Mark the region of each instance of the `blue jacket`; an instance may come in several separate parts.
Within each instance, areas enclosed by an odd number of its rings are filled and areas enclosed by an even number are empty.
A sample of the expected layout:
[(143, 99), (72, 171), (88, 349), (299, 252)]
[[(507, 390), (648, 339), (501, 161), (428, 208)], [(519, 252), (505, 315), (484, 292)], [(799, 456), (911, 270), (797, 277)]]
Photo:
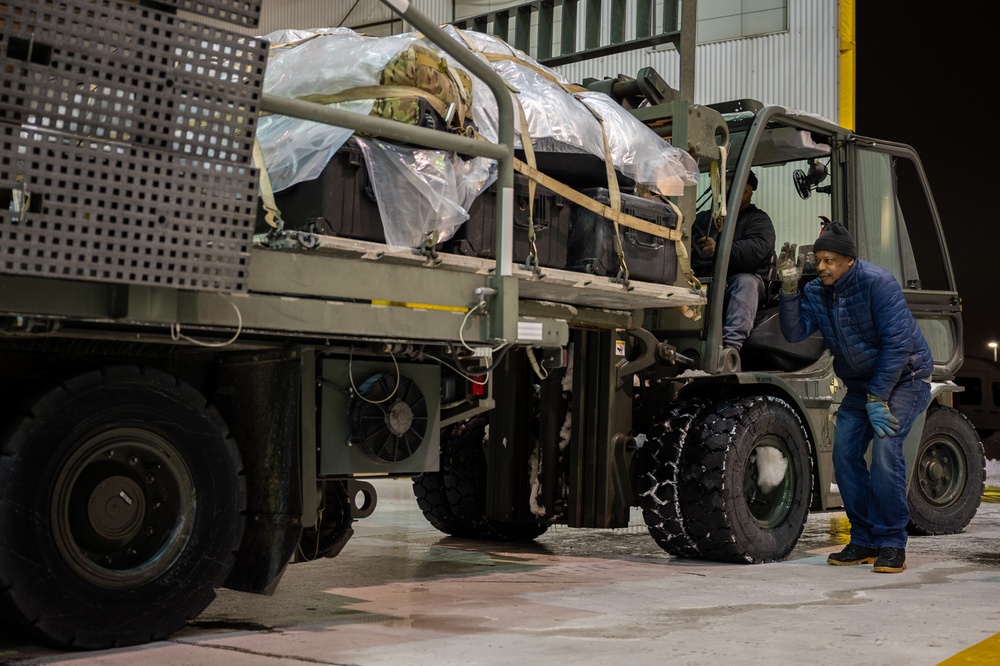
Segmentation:
[(878, 266), (859, 260), (831, 286), (824, 286), (818, 278), (808, 283), (795, 295), (780, 294), (779, 319), (783, 335), (790, 342), (801, 341), (819, 329), (834, 358), (834, 370), (850, 390), (864, 391), (887, 400), (893, 388), (902, 381), (930, 379), (933, 369), (933, 359), (930, 350), (907, 305), (901, 289), (892, 274)]

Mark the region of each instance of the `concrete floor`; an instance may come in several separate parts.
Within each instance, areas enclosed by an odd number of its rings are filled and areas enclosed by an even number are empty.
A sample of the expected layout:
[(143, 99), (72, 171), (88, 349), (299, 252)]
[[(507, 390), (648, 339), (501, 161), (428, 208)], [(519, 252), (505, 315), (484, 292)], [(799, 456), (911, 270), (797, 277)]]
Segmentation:
[(577, 664), (852, 664), (907, 665), (1000, 663), (1000, 495), (995, 487), (966, 531), (956, 536), (912, 538), (908, 548), (908, 571), (898, 575), (873, 574), (871, 566), (832, 567), (825, 564), (826, 555), (846, 542), (847, 521), (843, 513), (812, 514), (794, 555), (782, 563), (752, 566), (678, 560), (662, 552), (648, 536), (636, 511), (634, 526), (623, 530), (584, 530), (555, 527), (529, 546), (465, 541), (444, 536), (429, 526), (417, 509), (407, 481), (378, 481), (379, 503), (373, 516), (356, 524), (356, 534), (339, 558), (290, 566), (273, 598), (221, 590), (214, 604), (168, 641), (130, 648), (88, 653), (59, 653), (0, 634), (0, 663), (99, 665), (290, 665), (313, 664), (407, 665), (490, 664), (515, 666)]

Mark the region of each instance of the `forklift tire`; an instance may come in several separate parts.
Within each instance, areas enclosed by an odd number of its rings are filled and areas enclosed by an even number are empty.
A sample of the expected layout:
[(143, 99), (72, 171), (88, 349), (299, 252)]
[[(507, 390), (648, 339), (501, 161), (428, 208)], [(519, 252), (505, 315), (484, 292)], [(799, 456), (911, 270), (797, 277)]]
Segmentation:
[(798, 415), (786, 401), (772, 396), (752, 396), (719, 403), (707, 410), (690, 431), (683, 451), (680, 475), (680, 507), (689, 532), (702, 556), (711, 560), (741, 563), (761, 563), (783, 560), (792, 551), (803, 531), (808, 513), (812, 485), (811, 460), (806, 431)]
[(484, 446), (489, 418), (482, 415), (457, 424), (445, 446), (446, 458), (442, 465), (448, 502), (456, 519), (473, 530), (476, 538), (488, 540), (522, 542), (532, 541), (547, 530), (549, 525), (535, 521), (507, 522), (489, 519), (484, 516), (486, 501), (487, 473), (487, 461)]
[(413, 478), (413, 490), (418, 506), (426, 519), (436, 529), (451, 536), (462, 538), (476, 538), (480, 536), (471, 524), (467, 524), (455, 516), (448, 501), (443, 472), (425, 472)]
[(977, 432), (968, 418), (955, 409), (938, 406), (928, 410), (908, 490), (908, 500), (910, 511), (909, 533), (915, 535), (959, 534), (968, 524), (978, 510), (985, 487), (985, 460), (984, 449)]
[(638, 452), (638, 479), (639, 505), (648, 530), (655, 542), (667, 553), (682, 558), (700, 558), (700, 552), (692, 537), (688, 533), (680, 507), (678, 470), (685, 442), (692, 424), (710, 404), (704, 401), (689, 401), (666, 408), (656, 417), (645, 442)]
[(76, 376), (30, 402), (5, 430), (0, 449), (0, 611), (11, 629), (60, 648), (104, 649), (159, 640), (178, 630), (207, 607), (231, 569), (243, 534), (246, 493), (239, 452), (221, 416), (195, 388), (157, 370), (121, 365)]

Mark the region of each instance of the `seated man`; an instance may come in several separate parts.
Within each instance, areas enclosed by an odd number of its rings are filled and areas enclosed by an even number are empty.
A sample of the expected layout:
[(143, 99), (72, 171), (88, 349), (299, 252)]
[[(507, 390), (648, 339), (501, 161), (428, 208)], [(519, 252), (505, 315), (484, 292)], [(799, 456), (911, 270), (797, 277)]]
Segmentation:
[[(750, 202), (758, 184), (755, 174), (751, 170), (740, 201), (728, 267), (724, 309), (723, 346), (739, 350), (750, 333), (765, 288), (764, 279), (770, 271), (774, 261), (775, 232), (770, 217)], [(714, 269), (716, 243), (723, 224), (723, 219), (713, 219), (710, 211), (704, 211), (696, 217), (692, 230), (693, 239), (691, 265), (696, 276), (711, 275)]]

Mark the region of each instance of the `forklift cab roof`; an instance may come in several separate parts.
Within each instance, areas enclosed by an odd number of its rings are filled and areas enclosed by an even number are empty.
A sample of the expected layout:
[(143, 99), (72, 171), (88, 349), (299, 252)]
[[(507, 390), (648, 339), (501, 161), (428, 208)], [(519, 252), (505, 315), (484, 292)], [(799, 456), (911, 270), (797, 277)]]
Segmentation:
[(770, 107), (752, 99), (741, 99), (709, 106), (722, 115), (729, 128), (729, 151), (727, 161), (732, 169), (741, 159), (750, 130), (761, 115), (765, 116), (767, 121), (752, 159), (751, 166), (761, 166), (791, 161), (821, 158), (830, 155), (832, 150), (830, 139), (834, 134), (843, 134), (845, 130), (816, 115), (792, 111), (779, 107)]

